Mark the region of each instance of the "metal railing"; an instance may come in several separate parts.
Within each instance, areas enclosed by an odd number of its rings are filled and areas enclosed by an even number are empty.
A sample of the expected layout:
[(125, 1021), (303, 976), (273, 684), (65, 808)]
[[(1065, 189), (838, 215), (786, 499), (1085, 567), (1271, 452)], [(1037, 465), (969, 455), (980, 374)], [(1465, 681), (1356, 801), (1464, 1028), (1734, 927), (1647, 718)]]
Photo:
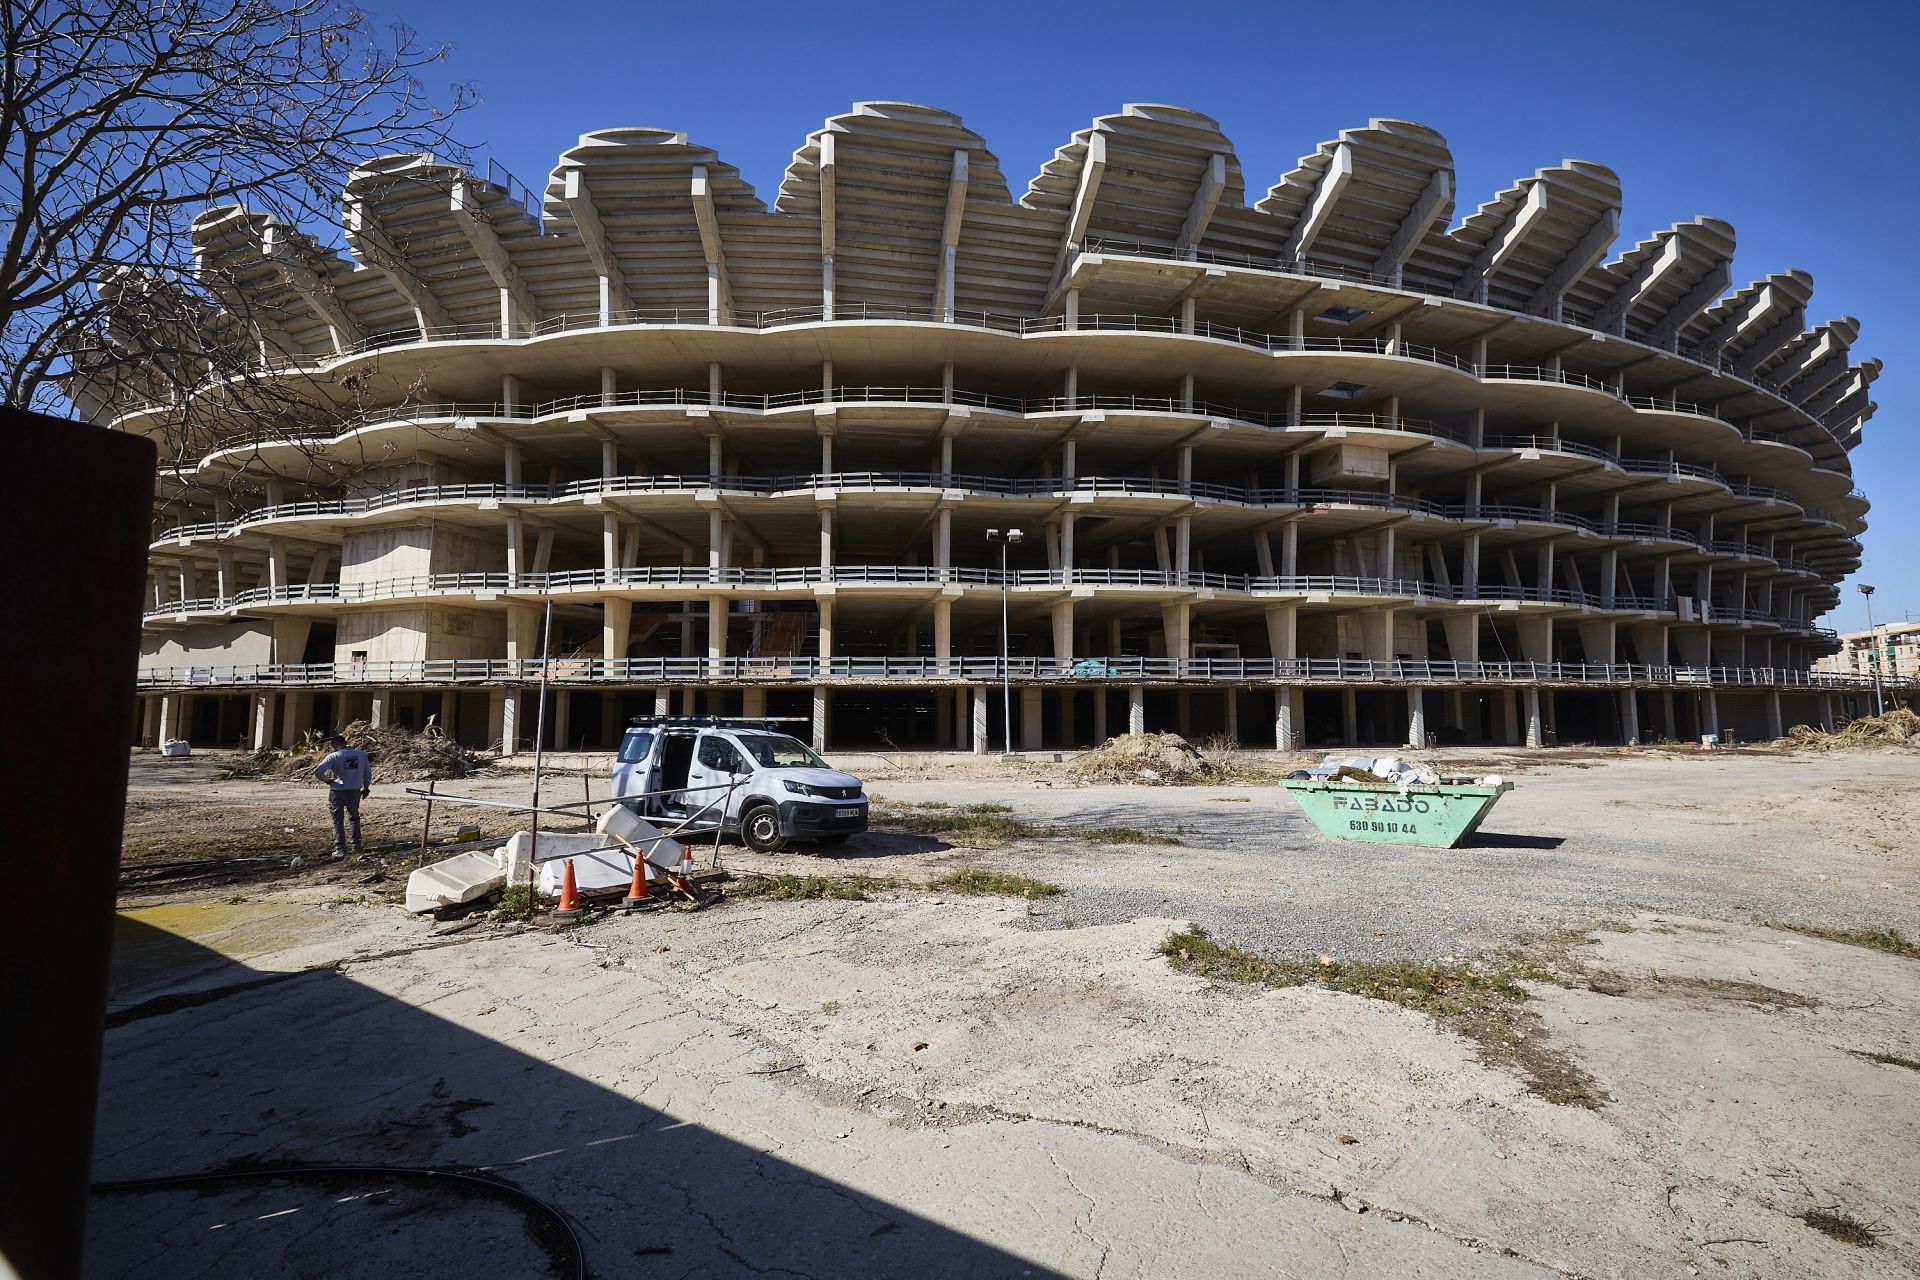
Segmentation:
[[(530, 685), (545, 677), (550, 683), (649, 685), (728, 683), (909, 682), (993, 683), (1004, 678), (1024, 683), (1101, 684), (1158, 683), (1424, 683), (1725, 686), (1845, 690), (1871, 689), (1872, 678), (1792, 669), (1618, 664), (1343, 659), (1085, 657), (1076, 659), (969, 657), (934, 658), (847, 655), (827, 657), (465, 659), (304, 664), (269, 664), (149, 668), (139, 673), (140, 688), (295, 687), (322, 685)], [(1907, 680), (1904, 686), (1920, 688), (1920, 680)]]
[[(1647, 598), (1491, 583), (1455, 586), (1416, 579), (1345, 575), (1250, 575), (1174, 570), (1093, 568), (1011, 570), (970, 566), (872, 565), (731, 566), (661, 565), (538, 573), (479, 572), (417, 575), (350, 583), (292, 584), (251, 588), (228, 596), (164, 602), (146, 612), (149, 619), (225, 614), (264, 606), (351, 603), (455, 596), (548, 595), (648, 588), (757, 591), (809, 590), (817, 586), (930, 587), (948, 586), (1059, 591), (1085, 586), (1181, 592), (1208, 591), (1259, 598), (1278, 595), (1390, 598), (1417, 604), (1467, 604), (1508, 601), (1630, 612), (1667, 611)], [(1832, 634), (1795, 619), (1753, 614), (1739, 618), (1823, 636)], [(1733, 610), (1711, 609), (1712, 621), (1730, 621)]]

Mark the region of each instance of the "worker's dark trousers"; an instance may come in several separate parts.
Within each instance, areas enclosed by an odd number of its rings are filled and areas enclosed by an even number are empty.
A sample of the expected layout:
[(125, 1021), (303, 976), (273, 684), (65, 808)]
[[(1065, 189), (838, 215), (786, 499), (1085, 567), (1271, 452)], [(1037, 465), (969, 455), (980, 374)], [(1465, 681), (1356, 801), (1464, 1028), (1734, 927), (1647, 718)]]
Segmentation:
[[(359, 851), (361, 842), (359, 810), (361, 797), (357, 790), (347, 789), (334, 789), (329, 791), (329, 807), (334, 836), (334, 848), (335, 852)], [(352, 844), (348, 846), (343, 818), (351, 821)]]

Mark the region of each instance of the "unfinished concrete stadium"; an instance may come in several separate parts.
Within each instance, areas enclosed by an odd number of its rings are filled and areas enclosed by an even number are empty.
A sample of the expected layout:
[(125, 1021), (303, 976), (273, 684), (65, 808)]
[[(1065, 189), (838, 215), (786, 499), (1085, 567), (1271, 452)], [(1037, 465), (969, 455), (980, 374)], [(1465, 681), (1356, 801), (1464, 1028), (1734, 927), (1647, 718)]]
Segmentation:
[(591, 132), (559, 157), (542, 193), (415, 154), (371, 160), (345, 183), (342, 254), (257, 212), (215, 208), (195, 224), (203, 277), (223, 310), (206, 332), (244, 345), (290, 394), (268, 413), (222, 378), (162, 393), (133, 345), (74, 385), (85, 416), (126, 431), (164, 433), (189, 404), (225, 423), (161, 479), (137, 737), (267, 745), (352, 719), (440, 725), (474, 745), (532, 740), (536, 685), (548, 681), (546, 743), (606, 749), (632, 715), (668, 711), (792, 717), (822, 746), (1000, 749), (1066, 749), (1128, 728), (1231, 735), (1246, 745), (1619, 742), (1832, 721), (1871, 681), (1810, 671), (1837, 641), (1816, 623), (1858, 562), (1867, 505), (1849, 470), (1879, 362), (1852, 360), (1853, 318), (1811, 323), (1809, 276), (1787, 270), (1732, 287), (1733, 227), (1712, 217), (1678, 222), (1616, 252), (1622, 192), (1610, 169), (1571, 159), (1520, 179), (1454, 224), (1453, 164), (1443, 137), (1421, 125), (1380, 119), (1319, 145), (1251, 204), (1233, 146), (1204, 114), (1133, 104), (1072, 135), (1015, 202), (994, 154), (952, 114), (921, 105), (865, 102), (806, 136), (769, 209), (716, 153), (666, 129)]

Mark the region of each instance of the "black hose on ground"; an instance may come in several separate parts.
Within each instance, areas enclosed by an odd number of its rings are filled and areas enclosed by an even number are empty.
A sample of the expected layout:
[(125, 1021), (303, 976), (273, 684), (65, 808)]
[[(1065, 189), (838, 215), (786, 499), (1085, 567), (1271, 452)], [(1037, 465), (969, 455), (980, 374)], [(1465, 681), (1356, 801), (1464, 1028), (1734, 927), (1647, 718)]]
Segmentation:
[(407, 1178), (474, 1189), (517, 1203), (537, 1214), (553, 1227), (570, 1257), (572, 1280), (588, 1280), (584, 1246), (570, 1222), (557, 1207), (510, 1183), (477, 1174), (408, 1166), (350, 1165), (304, 1165), (94, 1182), (89, 1189), (97, 1195), (229, 1182), (241, 1182), (306, 1177), (331, 1177), (374, 1176), (386, 1178)]

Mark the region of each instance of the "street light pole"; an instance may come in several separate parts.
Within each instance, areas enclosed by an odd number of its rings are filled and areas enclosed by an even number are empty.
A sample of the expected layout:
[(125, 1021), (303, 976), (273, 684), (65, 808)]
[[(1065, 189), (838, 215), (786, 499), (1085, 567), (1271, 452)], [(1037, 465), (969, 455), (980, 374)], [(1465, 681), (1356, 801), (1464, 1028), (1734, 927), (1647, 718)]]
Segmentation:
[(1008, 553), (1010, 545), (1020, 542), (1024, 534), (1019, 528), (1008, 528), (1003, 539), (1000, 529), (994, 528), (986, 530), (986, 538), (991, 543), (999, 543), (1001, 551), (1001, 578), (1003, 602), (1001, 640), (1001, 660), (1003, 695), (1003, 756), (1012, 754), (1012, 729), (1010, 679), (1010, 584), (1008, 574)]
[(1872, 613), (1871, 598), (1875, 590), (1873, 586), (1861, 583), (1858, 588), (1865, 598), (1869, 624), (1869, 640), (1872, 656), (1872, 665), (1876, 703), (1876, 715), (1884, 715), (1884, 701), (1881, 668), (1881, 653)]

